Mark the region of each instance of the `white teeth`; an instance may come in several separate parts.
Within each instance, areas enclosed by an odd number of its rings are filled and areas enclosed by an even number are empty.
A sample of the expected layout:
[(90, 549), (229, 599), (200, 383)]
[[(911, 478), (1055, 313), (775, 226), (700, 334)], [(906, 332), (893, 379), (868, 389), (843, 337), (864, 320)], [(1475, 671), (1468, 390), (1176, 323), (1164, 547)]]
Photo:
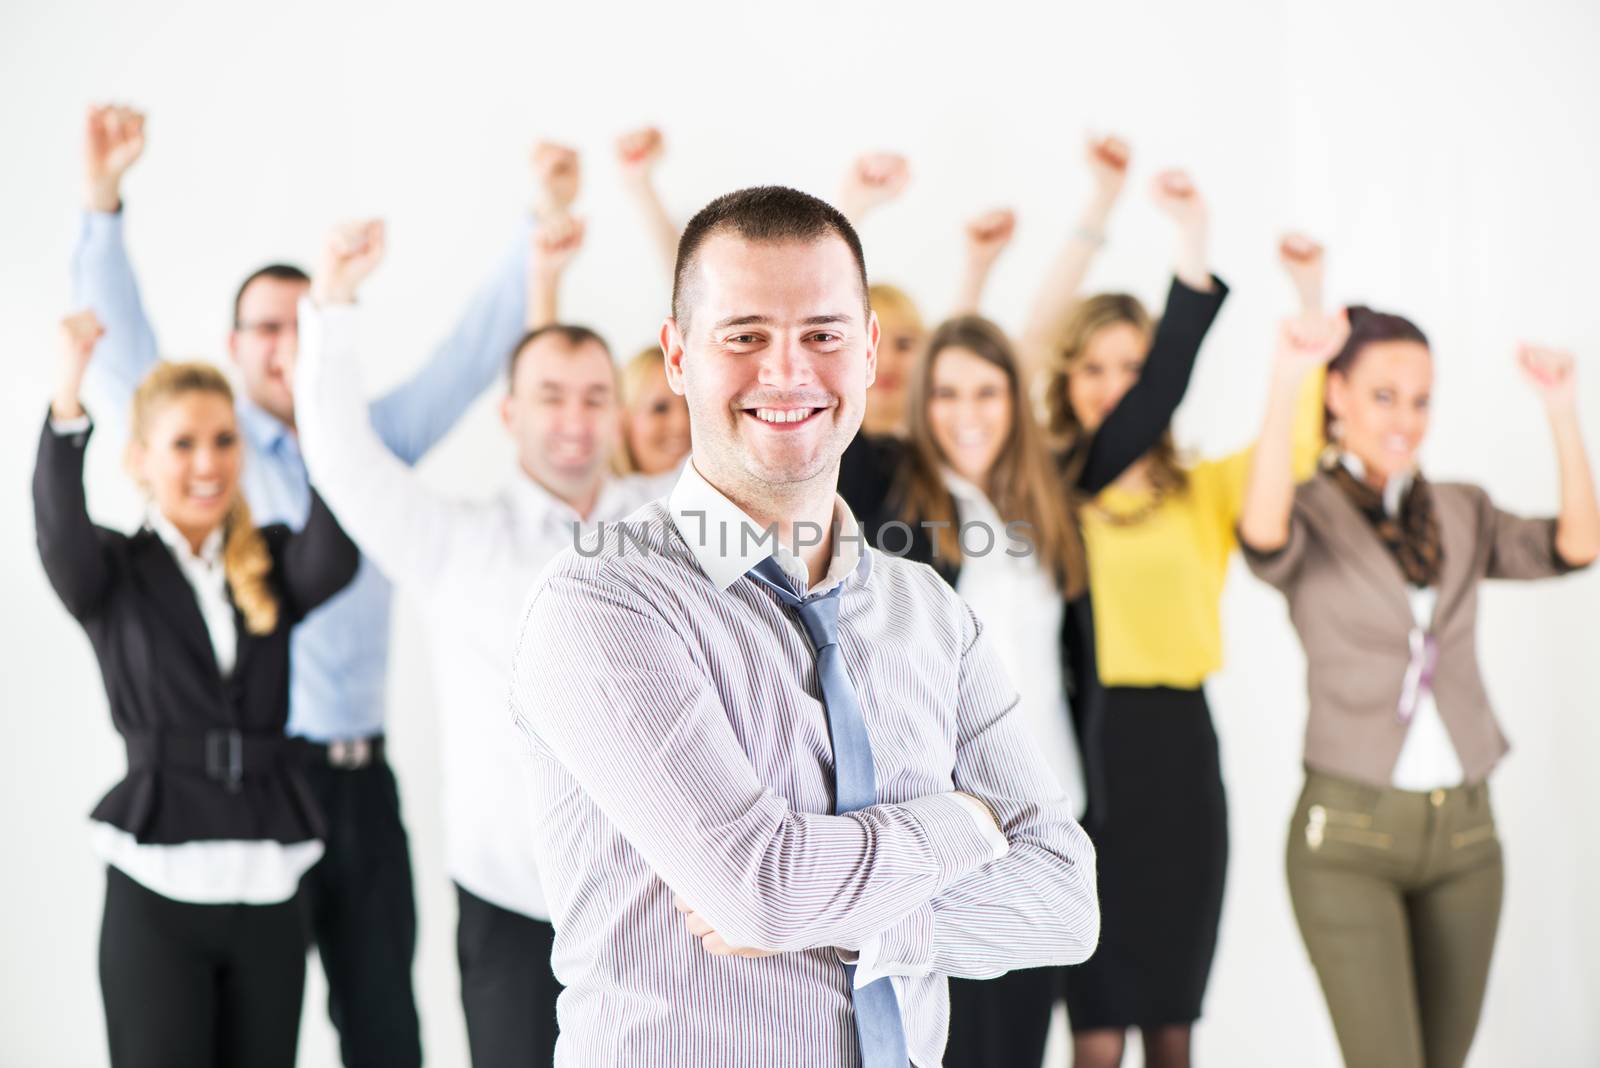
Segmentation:
[(194, 497), (201, 498), (213, 498), (221, 495), (222, 488), (220, 483), (210, 482), (206, 483), (191, 483), (189, 487), (189, 494)]
[(754, 414), (763, 421), (771, 423), (789, 423), (801, 421), (812, 414), (812, 409), (807, 408), (783, 410), (766, 408), (759, 408), (754, 410)]
[(958, 431), (955, 436), (956, 445), (963, 447), (970, 447), (985, 444), (988, 439), (987, 433), (980, 430)]

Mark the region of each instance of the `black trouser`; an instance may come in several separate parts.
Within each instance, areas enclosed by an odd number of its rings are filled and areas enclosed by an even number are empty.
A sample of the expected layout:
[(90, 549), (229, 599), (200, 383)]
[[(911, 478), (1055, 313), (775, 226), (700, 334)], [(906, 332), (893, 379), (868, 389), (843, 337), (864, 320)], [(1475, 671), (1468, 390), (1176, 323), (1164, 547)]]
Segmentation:
[(949, 979), (950, 1029), (943, 1063), (946, 1068), (990, 1068), (995, 1065), (1010, 1068), (1037, 1068), (1042, 1063), (1054, 1006), (1062, 995), (1062, 967), (1046, 967), (1014, 971), (990, 980)]
[(109, 868), (99, 951), (99, 968), (112, 1065), (116, 1068), (210, 1068), (215, 1065), (274, 1068), (295, 1063), (305, 968), (298, 906), (294, 900), (274, 905), (205, 905), (174, 901), (149, 890), (115, 868)]
[(550, 961), (555, 929), (548, 923), (488, 903), (457, 885), (459, 913), (457, 943), (462, 995), (473, 1068), (546, 1068), (552, 1064), (557, 1032), (555, 1003), (561, 989), (553, 974)]
[(347, 1068), (408, 1068), (421, 1064), (420, 1036), (412, 983), (416, 922), (409, 852), (395, 780), (387, 763), (380, 760), (355, 769), (334, 768), (324, 759), (306, 758), (305, 774), (328, 823), (324, 857), (306, 874), (301, 891), (311, 938), (318, 948), (329, 989), (329, 1016), (339, 1033), (342, 1059)]

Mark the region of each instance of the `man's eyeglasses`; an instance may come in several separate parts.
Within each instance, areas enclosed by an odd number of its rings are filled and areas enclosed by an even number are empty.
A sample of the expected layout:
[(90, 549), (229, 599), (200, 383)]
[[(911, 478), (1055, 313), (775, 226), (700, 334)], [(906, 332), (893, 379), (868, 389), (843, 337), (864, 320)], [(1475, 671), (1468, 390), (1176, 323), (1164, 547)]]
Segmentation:
[(286, 333), (297, 334), (298, 328), (297, 320), (272, 320), (240, 321), (235, 324), (235, 330), (240, 333), (251, 334), (264, 339), (274, 339)]

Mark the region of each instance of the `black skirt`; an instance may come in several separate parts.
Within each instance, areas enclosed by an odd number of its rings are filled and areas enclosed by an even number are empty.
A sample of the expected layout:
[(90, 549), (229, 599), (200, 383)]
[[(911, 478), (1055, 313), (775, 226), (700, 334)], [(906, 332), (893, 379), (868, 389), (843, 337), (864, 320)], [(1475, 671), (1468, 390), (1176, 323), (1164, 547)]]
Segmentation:
[(1102, 928), (1099, 949), (1085, 964), (1064, 969), (1065, 995), (1073, 1031), (1188, 1024), (1198, 1019), (1215, 949), (1228, 855), (1227, 813), (1215, 733), (1203, 690), (1107, 687), (1097, 756), (1102, 769), (1106, 804), (1086, 828), (1096, 847)]

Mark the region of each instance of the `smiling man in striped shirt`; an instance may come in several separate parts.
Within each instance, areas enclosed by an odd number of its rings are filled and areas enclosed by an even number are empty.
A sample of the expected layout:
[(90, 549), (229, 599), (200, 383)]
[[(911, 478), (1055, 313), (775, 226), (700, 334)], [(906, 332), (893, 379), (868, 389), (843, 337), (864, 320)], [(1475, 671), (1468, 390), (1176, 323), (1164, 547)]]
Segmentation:
[(628, 535), (562, 554), (534, 584), (518, 640), (510, 695), (514, 717), (532, 744), (540, 863), (557, 932), (553, 963), (560, 982), (558, 1065), (938, 1066), (946, 1039), (946, 976), (989, 977), (1017, 968), (1082, 961), (1093, 951), (1099, 931), (1093, 852), (1015, 710), (1017, 699), (970, 611), (931, 569), (868, 549), (836, 488), (840, 455), (860, 427), (878, 339), (859, 242), (845, 218), (815, 197), (767, 186), (725, 195), (690, 220), (680, 243), (672, 312), (661, 333), (670, 384), (690, 403), (692, 456), (671, 496), (632, 515)]

